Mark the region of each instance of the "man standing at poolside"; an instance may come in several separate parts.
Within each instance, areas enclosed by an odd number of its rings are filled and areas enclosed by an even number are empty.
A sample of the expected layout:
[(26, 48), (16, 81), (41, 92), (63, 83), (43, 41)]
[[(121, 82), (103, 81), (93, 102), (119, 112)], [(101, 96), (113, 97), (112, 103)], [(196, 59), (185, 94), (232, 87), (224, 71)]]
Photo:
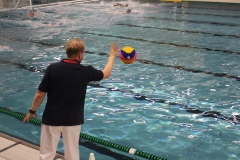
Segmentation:
[(65, 160), (80, 160), (78, 145), (81, 126), (84, 122), (84, 106), (87, 84), (92, 81), (99, 81), (109, 77), (112, 71), (115, 57), (119, 51), (118, 44), (112, 42), (110, 49), (110, 54), (107, 62), (103, 70), (98, 70), (90, 66), (84, 66), (80, 64), (84, 57), (85, 44), (81, 39), (77, 38), (67, 42), (66, 50), (67, 58), (62, 60), (61, 62), (50, 64), (47, 68), (43, 78), (34, 97), (31, 107), (28, 114), (23, 121), (28, 122), (31, 117), (37, 118), (36, 111), (41, 104), (47, 92), (47, 103), (42, 118), (40, 149), (40, 160), (52, 160), (55, 156), (57, 147), (61, 134), (62, 134), (63, 139)]

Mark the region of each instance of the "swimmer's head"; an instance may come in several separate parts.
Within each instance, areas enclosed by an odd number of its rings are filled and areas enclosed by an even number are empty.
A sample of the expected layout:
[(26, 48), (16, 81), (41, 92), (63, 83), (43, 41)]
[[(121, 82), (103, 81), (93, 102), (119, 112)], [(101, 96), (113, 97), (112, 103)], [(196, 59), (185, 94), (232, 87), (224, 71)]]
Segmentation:
[(34, 11), (31, 11), (29, 14), (30, 17), (34, 17), (35, 14)]
[(132, 11), (129, 9), (128, 8), (127, 13), (130, 13)]

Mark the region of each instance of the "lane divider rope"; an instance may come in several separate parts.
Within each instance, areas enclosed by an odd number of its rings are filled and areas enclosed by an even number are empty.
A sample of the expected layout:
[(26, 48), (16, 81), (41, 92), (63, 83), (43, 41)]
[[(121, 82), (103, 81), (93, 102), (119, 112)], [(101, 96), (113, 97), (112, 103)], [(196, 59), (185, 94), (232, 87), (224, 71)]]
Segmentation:
[[(80, 138), (81, 138), (85, 140), (90, 141), (103, 146), (115, 149), (119, 151), (125, 152), (130, 154), (144, 158), (150, 160), (168, 160), (166, 159), (149, 153), (132, 148), (128, 147), (115, 143), (105, 140), (89, 135), (88, 134), (80, 133)], [(2, 113), (16, 118), (20, 120), (23, 120), (26, 115), (24, 113), (16, 112), (13, 111), (2, 107), (0, 107), (0, 113)], [(40, 126), (42, 123), (42, 121), (38, 119), (32, 118), (30, 118), (29, 122), (35, 125), (36, 125)]]

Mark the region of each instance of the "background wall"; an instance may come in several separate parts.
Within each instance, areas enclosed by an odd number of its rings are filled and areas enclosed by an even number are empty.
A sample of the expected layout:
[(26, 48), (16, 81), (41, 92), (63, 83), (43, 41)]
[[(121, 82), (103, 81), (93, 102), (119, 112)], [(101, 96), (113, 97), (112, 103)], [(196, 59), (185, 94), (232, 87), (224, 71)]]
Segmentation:
[(240, 3), (240, 0), (181, 0), (184, 1), (192, 1), (205, 2), (218, 2), (231, 3)]
[(215, 2), (230, 3), (240, 3), (240, 0), (161, 0), (159, 1), (166, 2), (189, 2), (193, 1), (194, 3), (194, 1), (197, 2)]

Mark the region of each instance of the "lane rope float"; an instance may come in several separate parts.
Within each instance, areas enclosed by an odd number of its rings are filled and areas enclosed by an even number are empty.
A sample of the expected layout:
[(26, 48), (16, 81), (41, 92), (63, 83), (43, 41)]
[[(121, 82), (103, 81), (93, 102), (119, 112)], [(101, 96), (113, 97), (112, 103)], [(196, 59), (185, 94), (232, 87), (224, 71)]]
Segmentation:
[[(150, 160), (168, 160), (166, 159), (149, 153), (132, 148), (128, 147), (115, 143), (105, 140), (83, 133), (80, 133), (80, 138), (84, 139), (85, 140), (90, 141), (97, 144), (107, 147), (115, 149), (119, 151), (125, 152), (136, 156)], [(26, 115), (23, 113), (19, 112), (15, 112), (6, 108), (0, 107), (0, 113), (2, 113), (16, 118), (20, 120), (23, 120)], [(42, 123), (42, 121), (38, 119), (33, 118), (31, 117), (29, 121), (31, 123), (35, 125), (36, 125), (40, 126)]]

